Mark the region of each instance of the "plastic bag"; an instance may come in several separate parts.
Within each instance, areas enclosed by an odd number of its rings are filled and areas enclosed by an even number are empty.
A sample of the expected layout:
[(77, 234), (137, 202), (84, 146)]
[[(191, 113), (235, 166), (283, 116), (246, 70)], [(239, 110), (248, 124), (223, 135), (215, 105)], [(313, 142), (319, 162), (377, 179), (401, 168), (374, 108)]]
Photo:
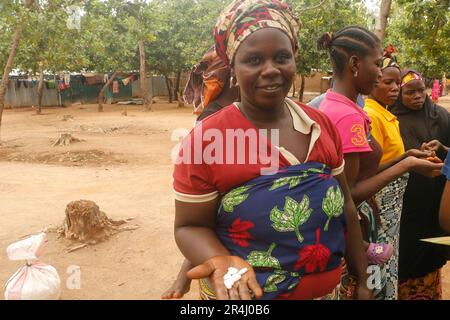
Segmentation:
[(10, 260), (27, 260), (27, 263), (18, 270), (7, 282), (5, 286), (5, 300), (55, 300), (60, 298), (60, 278), (55, 268), (49, 265), (45, 264), (38, 260), (42, 251), (46, 236), (46, 233), (41, 233), (12, 244), (7, 249), (7, 253)]

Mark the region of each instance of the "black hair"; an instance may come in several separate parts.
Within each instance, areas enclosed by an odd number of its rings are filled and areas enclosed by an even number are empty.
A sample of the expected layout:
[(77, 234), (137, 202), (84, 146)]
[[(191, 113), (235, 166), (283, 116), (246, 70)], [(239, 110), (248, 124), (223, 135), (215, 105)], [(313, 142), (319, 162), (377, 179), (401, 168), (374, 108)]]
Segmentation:
[(352, 55), (356, 55), (361, 58), (366, 57), (371, 49), (380, 48), (381, 51), (379, 38), (373, 33), (362, 27), (356, 26), (350, 26), (342, 29), (335, 34), (329, 32), (322, 35), (317, 41), (318, 49), (328, 50), (330, 55), (334, 70), (336, 74), (341, 75), (343, 72), (348, 59)]

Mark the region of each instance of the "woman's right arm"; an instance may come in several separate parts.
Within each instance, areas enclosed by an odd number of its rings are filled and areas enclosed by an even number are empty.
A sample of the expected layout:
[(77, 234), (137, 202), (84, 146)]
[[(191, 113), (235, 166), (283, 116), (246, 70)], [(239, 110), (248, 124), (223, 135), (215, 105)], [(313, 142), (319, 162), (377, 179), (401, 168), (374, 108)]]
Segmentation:
[(357, 181), (357, 177), (359, 170), (359, 155), (354, 153), (345, 155), (345, 171), (351, 190), (352, 198), (357, 206), (366, 199), (368, 199), (377, 193), (391, 182), (400, 177), (407, 172), (413, 171), (426, 176), (433, 177), (433, 171), (438, 171), (442, 169), (442, 164), (433, 163), (427, 160), (420, 159), (413, 157), (408, 157), (396, 164), (372, 177), (361, 181)]
[(379, 166), (378, 171), (379, 172), (381, 172), (389, 168), (410, 156), (415, 157), (421, 159), (425, 159), (425, 158), (433, 156), (433, 153), (430, 151), (424, 151), (416, 149), (411, 149), (406, 151), (403, 155), (395, 159), (383, 164)]
[[(233, 299), (251, 299), (250, 290), (258, 298), (262, 296), (262, 291), (257, 281), (253, 269), (248, 262), (241, 258), (236, 256), (231, 256), (229, 251), (225, 248), (215, 233), (215, 221), (219, 202), (217, 197), (216, 199), (208, 202), (200, 203), (189, 203), (176, 200), (175, 205), (176, 212), (175, 219), (175, 236), (176, 242), (180, 250), (183, 254), (195, 267), (188, 272), (188, 277), (192, 279), (209, 278), (213, 286), (218, 299), (222, 300)], [(229, 266), (239, 269), (247, 268), (248, 272), (244, 274), (240, 280), (229, 290), (225, 287), (223, 277), (228, 271)]]
[(194, 266), (198, 265), (215, 256), (224, 255), (229, 255), (229, 251), (223, 245), (217, 237), (215, 231), (215, 218), (217, 213), (218, 203), (218, 198), (211, 201), (200, 203), (191, 203), (175, 200), (175, 208), (176, 212), (175, 219), (175, 236), (176, 242), (180, 250), (183, 254)]

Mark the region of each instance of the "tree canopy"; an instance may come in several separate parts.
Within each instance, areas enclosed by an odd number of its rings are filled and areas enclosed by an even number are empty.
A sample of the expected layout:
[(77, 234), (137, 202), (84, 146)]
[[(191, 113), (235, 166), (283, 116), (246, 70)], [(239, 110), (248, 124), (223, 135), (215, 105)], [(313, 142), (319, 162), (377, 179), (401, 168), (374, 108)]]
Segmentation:
[[(145, 40), (146, 62), (150, 72), (166, 75), (173, 75), (180, 71), (189, 70), (213, 43), (212, 31), (218, 14), (231, 0), (39, 0), (23, 17), (23, 32), (13, 69), (36, 71), (38, 62), (43, 61), (45, 65), (44, 69), (52, 72), (63, 71), (78, 72), (82, 70), (105, 72), (139, 70), (139, 56), (138, 41)], [(399, 49), (399, 59), (403, 66), (414, 67), (431, 77), (437, 77), (448, 71), (450, 54), (446, 43), (450, 35), (449, 14), (449, 0), (400, 0), (394, 2), (387, 32), (386, 43), (391, 43)], [(367, 10), (363, 0), (287, 0), (297, 12), (303, 25), (300, 35), (300, 55), (298, 61), (298, 73), (309, 76), (315, 69), (330, 70), (329, 60), (326, 53), (316, 50), (316, 40), (321, 34), (328, 31), (335, 32), (348, 25), (360, 25), (373, 30), (375, 26), (375, 16)], [(11, 41), (20, 12), (24, 12), (23, 0), (0, 2), (0, 71), (6, 62)], [(70, 29), (65, 25), (69, 15), (67, 8), (74, 5), (82, 7), (84, 14), (81, 18), (81, 30)]]
[(325, 51), (319, 51), (316, 44), (319, 37), (326, 32), (336, 32), (345, 27), (351, 25), (357, 25), (369, 28), (374, 24), (374, 18), (367, 11), (364, 5), (364, 1), (352, 0), (335, 0), (331, 1), (307, 0), (293, 0), (289, 1), (302, 21), (302, 28), (300, 34), (300, 53), (297, 65), (299, 73), (303, 75), (310, 75), (314, 69), (326, 70), (331, 69), (329, 57)]
[(394, 2), (393, 13), (388, 26), (386, 43), (392, 43), (398, 50), (398, 55), (399, 61), (402, 67), (410, 67), (416, 69), (429, 78), (441, 78), (444, 74), (450, 70), (450, 51), (448, 47), (448, 39), (450, 39), (450, 0), (401, 0)]

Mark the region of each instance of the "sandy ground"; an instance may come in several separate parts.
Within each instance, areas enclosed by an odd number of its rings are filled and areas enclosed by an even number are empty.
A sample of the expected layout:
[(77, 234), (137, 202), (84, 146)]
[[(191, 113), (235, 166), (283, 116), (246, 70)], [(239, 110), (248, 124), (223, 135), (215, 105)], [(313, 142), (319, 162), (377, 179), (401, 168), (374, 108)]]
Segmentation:
[[(64, 218), (66, 205), (71, 201), (83, 199), (95, 201), (108, 216), (114, 219), (134, 217), (132, 223), (141, 226), (137, 230), (119, 233), (105, 242), (66, 254), (66, 250), (74, 245), (66, 240), (58, 240), (55, 234), (50, 234), (42, 257), (43, 261), (54, 266), (59, 272), (62, 282), (62, 299), (159, 299), (161, 294), (174, 281), (183, 259), (174, 242), (173, 233), (174, 211), (172, 189), (172, 168), (170, 153), (176, 142), (170, 140), (173, 130), (181, 128), (190, 129), (195, 121), (190, 108), (178, 109), (176, 104), (160, 102), (154, 105), (154, 112), (142, 112), (140, 106), (128, 106), (128, 116), (121, 116), (122, 107), (117, 105), (105, 106), (105, 113), (97, 114), (95, 105), (77, 105), (66, 108), (48, 108), (43, 110), (43, 115), (38, 116), (30, 109), (5, 110), (3, 118), (2, 139), (7, 146), (0, 148), (0, 284), (4, 284), (19, 267), (22, 262), (8, 261), (5, 248), (11, 243), (45, 228), (61, 225)], [(67, 146), (51, 147), (52, 142), (61, 132), (67, 132), (84, 141)], [(69, 289), (66, 285), (70, 280), (70, 266), (78, 266), (81, 271), (81, 289)], [(450, 264), (446, 267), (444, 276), (445, 298), (450, 300)], [(194, 283), (186, 299), (197, 299), (198, 284)], [(63, 122), (63, 115), (70, 115), (74, 118)], [(450, 99), (446, 103), (450, 108)]]

